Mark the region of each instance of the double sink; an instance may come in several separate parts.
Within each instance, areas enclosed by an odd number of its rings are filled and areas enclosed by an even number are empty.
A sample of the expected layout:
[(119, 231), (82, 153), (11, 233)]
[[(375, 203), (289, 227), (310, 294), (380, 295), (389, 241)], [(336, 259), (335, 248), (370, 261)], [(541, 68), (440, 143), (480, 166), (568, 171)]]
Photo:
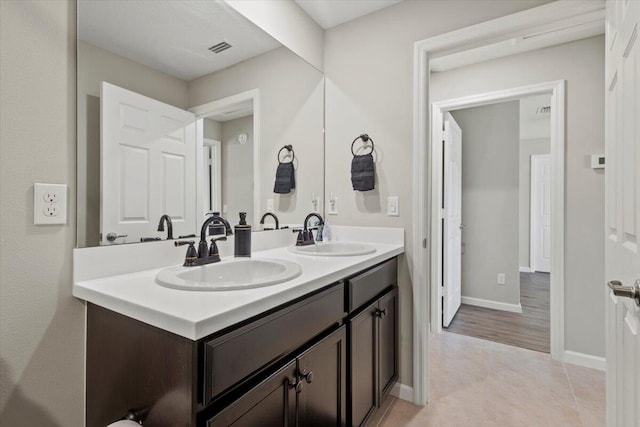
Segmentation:
[[(155, 278), (156, 283), (165, 287), (182, 290), (201, 291), (224, 291), (249, 289), (274, 285), (294, 279), (302, 274), (301, 266), (294, 262), (282, 260), (251, 258), (236, 258), (197, 267), (172, 267), (160, 271)], [(354, 256), (370, 254), (376, 251), (375, 247), (366, 244), (343, 242), (327, 242), (304, 246), (294, 246), (288, 247), (289, 252), (299, 255), (312, 256)]]

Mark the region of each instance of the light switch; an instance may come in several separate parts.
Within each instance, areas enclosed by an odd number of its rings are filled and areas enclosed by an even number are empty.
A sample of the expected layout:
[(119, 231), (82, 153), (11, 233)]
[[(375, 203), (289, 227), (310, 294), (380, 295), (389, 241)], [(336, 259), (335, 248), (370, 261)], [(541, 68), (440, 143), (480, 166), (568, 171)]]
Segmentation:
[(333, 215), (337, 215), (338, 213), (338, 198), (333, 195), (333, 193), (330, 194), (329, 205), (328, 214)]
[(67, 220), (67, 185), (63, 184), (50, 184), (34, 183), (34, 225), (45, 225), (66, 224)]
[(506, 279), (505, 274), (501, 273), (500, 272), (497, 276), (497, 283), (500, 285), (505, 285), (506, 283)]
[(267, 212), (274, 212), (274, 199), (267, 199), (266, 208)]
[(387, 215), (390, 216), (399, 216), (399, 200), (398, 196), (389, 196), (387, 199)]

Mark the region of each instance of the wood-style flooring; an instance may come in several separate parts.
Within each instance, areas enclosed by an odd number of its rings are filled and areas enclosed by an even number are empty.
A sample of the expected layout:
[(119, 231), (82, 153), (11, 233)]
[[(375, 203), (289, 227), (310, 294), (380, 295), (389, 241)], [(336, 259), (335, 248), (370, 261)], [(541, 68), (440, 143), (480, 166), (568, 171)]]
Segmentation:
[(463, 304), (446, 331), (547, 353), (550, 353), (550, 325), (549, 274), (543, 273), (520, 273), (520, 282), (522, 314), (491, 309)]

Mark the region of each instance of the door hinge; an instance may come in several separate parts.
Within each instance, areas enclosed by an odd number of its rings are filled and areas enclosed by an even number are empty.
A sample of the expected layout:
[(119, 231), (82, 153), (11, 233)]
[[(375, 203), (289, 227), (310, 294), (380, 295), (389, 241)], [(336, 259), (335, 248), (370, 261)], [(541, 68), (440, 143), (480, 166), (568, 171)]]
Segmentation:
[(441, 215), (441, 219), (445, 219), (446, 217), (446, 209), (442, 208), (440, 213)]
[(425, 237), (422, 242), (422, 245), (425, 250), (427, 247), (427, 240)]

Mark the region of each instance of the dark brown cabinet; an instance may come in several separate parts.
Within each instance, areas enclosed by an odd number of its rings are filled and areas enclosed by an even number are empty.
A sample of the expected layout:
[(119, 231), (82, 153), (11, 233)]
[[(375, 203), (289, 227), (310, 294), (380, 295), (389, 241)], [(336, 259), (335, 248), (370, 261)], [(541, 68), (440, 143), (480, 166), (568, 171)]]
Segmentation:
[(346, 425), (346, 330), (343, 326), (294, 358), (282, 368), (263, 382), (244, 394), (232, 404), (207, 421), (206, 427), (247, 426), (276, 426), (341, 427)]
[[(396, 284), (397, 265), (395, 259), (378, 266), (348, 281), (348, 294), (347, 303), (352, 312), (347, 320), (349, 348), (348, 357), (348, 390), (350, 398), (349, 422), (351, 426), (365, 426), (391, 390), (398, 377), (398, 290)], [(370, 299), (362, 307), (358, 307), (366, 297)], [(379, 292), (373, 294), (372, 288)]]
[(295, 426), (296, 408), (296, 396), (297, 372), (296, 361), (294, 360), (245, 394), (225, 409), (206, 422), (206, 427), (226, 427), (231, 425), (240, 427), (265, 426), (276, 426), (291, 427)]
[(132, 410), (142, 415), (145, 427), (214, 427), (231, 426), (342, 427), (366, 424), (396, 381), (398, 369), (398, 343), (397, 262), (394, 258), (344, 280), (299, 298), (196, 341), (190, 340), (90, 303), (87, 307), (87, 378), (86, 427), (102, 427), (120, 419)]

